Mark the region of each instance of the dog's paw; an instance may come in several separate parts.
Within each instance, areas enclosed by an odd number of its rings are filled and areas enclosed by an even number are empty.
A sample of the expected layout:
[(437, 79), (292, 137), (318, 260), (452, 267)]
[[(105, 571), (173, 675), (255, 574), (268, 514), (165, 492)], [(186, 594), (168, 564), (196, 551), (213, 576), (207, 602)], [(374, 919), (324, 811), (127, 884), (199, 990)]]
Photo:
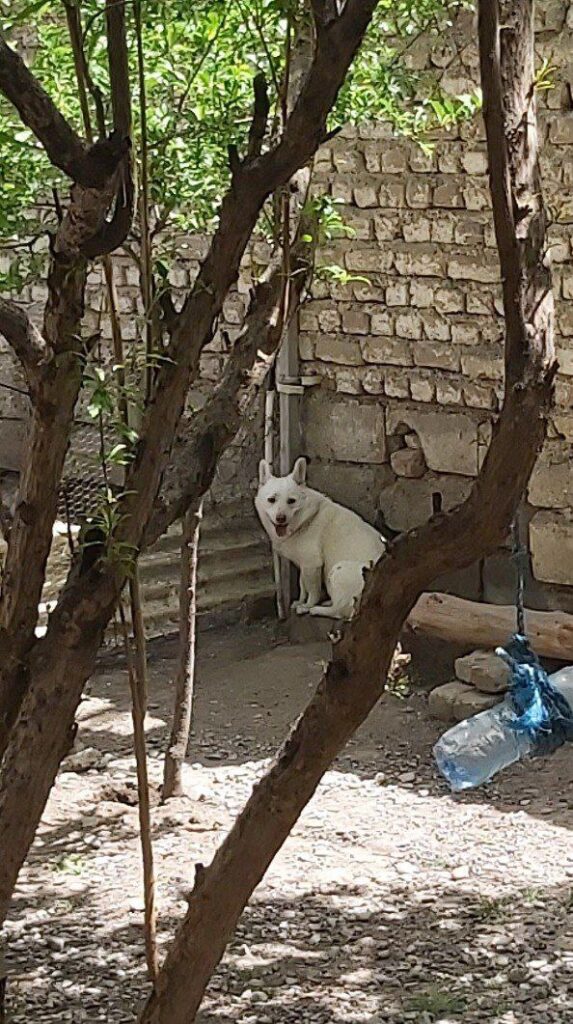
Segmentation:
[(309, 607), (305, 604), (297, 603), (295, 607), (296, 613), (298, 616), (304, 615), (309, 613)]

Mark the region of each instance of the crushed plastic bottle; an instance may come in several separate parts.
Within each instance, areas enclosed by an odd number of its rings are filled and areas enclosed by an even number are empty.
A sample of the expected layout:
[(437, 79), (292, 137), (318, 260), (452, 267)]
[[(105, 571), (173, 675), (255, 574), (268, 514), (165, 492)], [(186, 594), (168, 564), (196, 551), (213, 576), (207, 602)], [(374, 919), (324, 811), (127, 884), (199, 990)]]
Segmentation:
[[(459, 723), (444, 734), (434, 747), (434, 756), (439, 770), (454, 792), (478, 787), (503, 769), (534, 752), (535, 740), (526, 732), (516, 730), (515, 725), (517, 717), (510, 698), (506, 696), (505, 700), (493, 708)], [(562, 694), (573, 710), (573, 666), (568, 666), (552, 674), (549, 679), (553, 686)]]

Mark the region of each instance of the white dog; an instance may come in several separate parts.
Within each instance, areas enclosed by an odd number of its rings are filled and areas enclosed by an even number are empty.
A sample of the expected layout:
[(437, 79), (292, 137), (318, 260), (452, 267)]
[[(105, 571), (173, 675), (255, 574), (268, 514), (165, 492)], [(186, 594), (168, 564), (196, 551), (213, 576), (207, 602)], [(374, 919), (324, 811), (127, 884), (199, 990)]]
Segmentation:
[[(306, 486), (306, 461), (301, 458), (296, 461), (292, 473), (283, 477), (274, 477), (267, 462), (262, 460), (259, 467), (259, 487), (255, 502), (257, 513), (278, 554), (294, 563), (300, 569), (300, 596), (294, 607), (298, 613), (342, 619), (350, 618), (364, 585), (363, 571), (377, 562), (385, 551), (385, 542), (379, 533), (352, 511), (336, 503), (321, 493)], [(323, 583), (330, 599), (328, 603), (320, 605)]]

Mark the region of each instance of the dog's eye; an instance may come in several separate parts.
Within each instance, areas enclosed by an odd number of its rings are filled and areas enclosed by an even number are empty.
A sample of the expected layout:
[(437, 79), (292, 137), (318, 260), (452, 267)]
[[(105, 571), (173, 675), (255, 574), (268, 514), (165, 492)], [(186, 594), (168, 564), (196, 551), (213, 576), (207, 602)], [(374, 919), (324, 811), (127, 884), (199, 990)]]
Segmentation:
[(268, 502), (269, 504), (273, 504), (276, 502), (276, 498), (274, 497), (269, 497)]
[(287, 504), (290, 505), (294, 505), (296, 500), (294, 498), (290, 498), (287, 500)]

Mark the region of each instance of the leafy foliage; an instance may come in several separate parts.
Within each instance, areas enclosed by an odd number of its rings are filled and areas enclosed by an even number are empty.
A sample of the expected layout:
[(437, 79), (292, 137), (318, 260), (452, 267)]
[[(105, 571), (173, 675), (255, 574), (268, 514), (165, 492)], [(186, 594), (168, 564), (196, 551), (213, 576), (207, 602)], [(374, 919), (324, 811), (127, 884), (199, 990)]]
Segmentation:
[[(252, 104), (252, 81), (257, 70), (266, 73), (272, 101), (271, 131), (276, 135), (285, 73), (285, 48), (288, 31), (295, 32), (309, 6), (301, 0), (172, 0), (141, 0), (143, 45), (145, 52), (151, 199), (155, 205), (155, 219), (175, 231), (205, 230), (213, 226), (220, 200), (228, 184), (228, 144), (235, 144), (244, 151)], [(381, 0), (371, 30), (330, 118), (333, 125), (382, 118), (392, 121), (398, 131), (417, 135), (436, 123), (446, 123), (474, 110), (475, 104), (468, 96), (458, 102), (440, 96), (438, 85), (407, 69), (402, 54), (421, 31), (441, 31), (464, 0)], [(5, 188), (0, 216), (0, 243), (6, 251), (0, 264), (0, 286), (18, 288), (37, 273), (46, 245), (45, 230), (54, 218), (53, 188), (65, 191), (68, 185), (48, 162), (43, 151), (6, 102), (0, 99), (0, 177)], [(0, 0), (0, 28), (22, 44), (41, 82), (76, 128), (83, 131), (72, 58), (63, 7), (50, 0)], [(104, 98), (108, 95), (105, 27), (101, 0), (79, 0), (85, 49), (93, 82)], [(136, 83), (134, 24), (131, 18), (130, 54)], [(135, 134), (137, 130), (137, 96), (134, 88)]]

